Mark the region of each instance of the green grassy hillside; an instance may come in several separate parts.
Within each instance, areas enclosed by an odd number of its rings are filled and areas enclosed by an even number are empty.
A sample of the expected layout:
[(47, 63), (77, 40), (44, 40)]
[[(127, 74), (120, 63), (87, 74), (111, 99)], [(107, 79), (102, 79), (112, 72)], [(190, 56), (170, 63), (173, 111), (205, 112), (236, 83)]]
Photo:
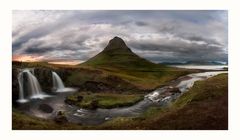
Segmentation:
[(224, 130), (228, 129), (228, 78), (227, 74), (222, 74), (206, 80), (197, 82), (189, 91), (181, 96), (181, 97), (166, 108), (161, 108), (155, 107), (151, 108), (140, 117), (130, 118), (117, 118), (104, 124), (97, 128), (102, 129), (124, 129), (122, 130), (131, 129), (146, 129), (179, 130), (187, 130), (191, 129), (210, 130), (220, 130), (218, 129)]
[[(123, 40), (118, 37), (114, 37), (109, 43), (103, 51), (96, 55), (96, 56), (81, 64), (76, 66), (69, 66), (48, 64), (47, 62), (43, 62), (21, 63), (13, 62), (13, 68), (21, 68), (30, 67), (47, 68), (55, 70), (58, 69), (63, 73), (60, 77), (66, 77), (66, 80), (64, 79), (65, 84), (68, 86), (72, 86), (81, 87), (85, 82), (92, 81), (105, 84), (111, 87), (129, 90), (152, 90), (157, 87), (162, 85), (171, 80), (175, 79), (180, 76), (185, 75), (189, 73), (195, 72), (196, 71), (177, 68), (169, 67), (164, 65), (158, 64), (153, 63), (145, 59), (140, 57), (133, 52), (127, 46)], [(66, 75), (64, 71), (67, 71)]]
[(205, 130), (210, 129), (228, 129), (228, 78), (227, 74), (222, 74), (206, 80), (197, 82), (191, 89), (170, 105), (165, 108), (154, 107), (150, 108), (144, 113), (139, 117), (120, 117), (107, 122), (104, 124), (97, 126), (85, 126), (68, 123), (62, 124), (58, 124), (53, 121), (40, 119), (33, 117), (28, 116), (17, 111), (18, 110), (13, 110), (13, 129), (95, 129), (105, 129), (109, 130), (118, 129), (126, 130), (131, 129), (160, 129), (164, 130), (169, 129), (174, 130), (197, 129), (201, 129)]
[(113, 39), (109, 41), (109, 43), (104, 50), (92, 58), (91, 58), (87, 61), (81, 64), (83, 66), (87, 66), (99, 68), (110, 67), (110, 68), (127, 69), (147, 71), (153, 70), (152, 71), (161, 69), (166, 67), (163, 65), (153, 63), (145, 59), (140, 57), (131, 51), (131, 49), (127, 47), (127, 46), (124, 41), (120, 38), (118, 37), (114, 37)]
[(168, 81), (172, 80), (180, 76), (193, 72), (194, 71), (182, 69), (169, 67), (164, 65), (158, 64), (153, 63), (145, 59), (140, 57), (131, 51), (122, 39), (118, 37), (114, 37), (113, 39), (109, 41), (109, 43), (105, 49), (101, 52), (92, 58), (82, 64), (79, 65), (86, 68), (92, 68), (101, 70), (109, 74), (111, 74), (119, 77), (137, 86), (142, 89), (152, 89), (167, 82)]

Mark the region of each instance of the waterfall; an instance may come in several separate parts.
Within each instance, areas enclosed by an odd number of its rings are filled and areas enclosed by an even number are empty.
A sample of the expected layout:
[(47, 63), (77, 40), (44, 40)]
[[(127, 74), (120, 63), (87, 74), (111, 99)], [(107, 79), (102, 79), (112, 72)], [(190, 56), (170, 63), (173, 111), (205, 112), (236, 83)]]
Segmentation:
[[(43, 93), (39, 83), (36, 77), (30, 72), (34, 72), (30, 69), (24, 69), (23, 71), (19, 73), (18, 77), (19, 89), (19, 98), (18, 102), (22, 103), (27, 102), (29, 98), (32, 99), (40, 98), (41, 99), (45, 97), (48, 97), (48, 95), (46, 95)], [(26, 82), (24, 76), (24, 75), (26, 75)]]
[(21, 74), (20, 72), (18, 76), (19, 90), (19, 98), (18, 102), (19, 102), (23, 103), (28, 101), (28, 100), (24, 98), (23, 84), (23, 72), (21, 72)]
[(57, 73), (56, 72), (52, 72), (53, 85), (53, 89), (57, 91), (64, 89), (65, 87), (61, 79)]
[(66, 87), (65, 87), (62, 80), (59, 75), (55, 72), (52, 72), (53, 87), (53, 91), (56, 92), (60, 93), (69, 92), (75, 92), (76, 90), (77, 89)]

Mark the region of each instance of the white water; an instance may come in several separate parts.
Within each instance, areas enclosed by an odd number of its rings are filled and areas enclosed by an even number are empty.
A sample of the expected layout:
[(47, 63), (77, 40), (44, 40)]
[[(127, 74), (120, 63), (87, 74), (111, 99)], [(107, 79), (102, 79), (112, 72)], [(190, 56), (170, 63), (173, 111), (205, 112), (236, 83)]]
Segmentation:
[(201, 73), (191, 74), (187, 75), (192, 78), (188, 80), (181, 81), (177, 86), (180, 90), (181, 92), (185, 92), (186, 91), (192, 87), (196, 81), (204, 80), (217, 75), (223, 73), (227, 73), (227, 71), (220, 71), (216, 72), (207, 72)]
[[(20, 103), (24, 103), (28, 101), (30, 100), (28, 99), (42, 99), (46, 97), (48, 97), (49, 96), (43, 93), (39, 83), (37, 79), (31, 72), (35, 73), (34, 72), (32, 69), (24, 69), (23, 71), (19, 73), (18, 77), (19, 89), (19, 98), (18, 102)], [(24, 75), (25, 73), (27, 77), (27, 81), (25, 82), (23, 77)], [(24, 89), (24, 84), (26, 84), (27, 82), (27, 89)], [(27, 95), (24, 94), (27, 92), (29, 93), (28, 98)], [(28, 91), (25, 91), (26, 90)]]
[(56, 90), (60, 90), (65, 88), (65, 87), (61, 79), (56, 72), (52, 72), (53, 86), (54, 89)]
[(66, 88), (63, 83), (63, 82), (59, 76), (56, 72), (52, 72), (53, 87), (53, 90), (56, 92), (66, 92), (75, 91), (75, 89), (71, 88)]
[(27, 102), (28, 100), (24, 98), (23, 84), (23, 72), (21, 72), (21, 74), (20, 72), (18, 76), (19, 90), (19, 97), (18, 102), (23, 103)]
[[(177, 84), (176, 86), (181, 92), (182, 93), (186, 92), (187, 91), (193, 86), (196, 81), (204, 80), (217, 75), (223, 73), (227, 73), (227, 71), (219, 71), (215, 72), (207, 72), (191, 74), (187, 75), (190, 78), (185, 80), (184, 80)], [(167, 88), (168, 87), (162, 87), (164, 88), (157, 89), (151, 93), (145, 96), (145, 98), (146, 98), (152, 101), (152, 102), (156, 102), (165, 101), (171, 100), (172, 97), (170, 96), (161, 97), (161, 94), (165, 92)]]
[(149, 94), (145, 95), (145, 98), (147, 98), (153, 102), (157, 102), (161, 101), (161, 98), (158, 96), (162, 95), (160, 94), (166, 91), (166, 88), (162, 87), (164, 88), (161, 88), (157, 89)]

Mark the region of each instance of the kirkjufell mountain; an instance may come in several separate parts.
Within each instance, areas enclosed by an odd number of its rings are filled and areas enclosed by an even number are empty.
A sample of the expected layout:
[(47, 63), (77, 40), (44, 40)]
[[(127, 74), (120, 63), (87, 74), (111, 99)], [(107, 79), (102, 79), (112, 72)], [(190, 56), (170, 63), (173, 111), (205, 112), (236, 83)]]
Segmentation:
[(83, 65), (88, 66), (99, 67), (103, 67), (107, 66), (108, 67), (127, 68), (141, 69), (144, 68), (155, 68), (160, 66), (163, 67), (161, 65), (153, 63), (143, 58), (142, 58), (136, 54), (128, 47), (124, 41), (124, 40), (119, 37), (114, 37), (114, 38), (110, 40), (108, 44), (104, 49), (104, 50), (95, 56), (91, 58), (87, 61), (82, 64)]

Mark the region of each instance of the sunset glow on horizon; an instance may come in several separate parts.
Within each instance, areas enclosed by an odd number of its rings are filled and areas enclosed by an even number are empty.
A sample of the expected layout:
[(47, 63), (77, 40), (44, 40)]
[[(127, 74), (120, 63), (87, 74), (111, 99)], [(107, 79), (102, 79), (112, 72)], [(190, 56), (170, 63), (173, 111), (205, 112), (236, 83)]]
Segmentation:
[(13, 55), (12, 59), (13, 61), (26, 62), (36, 62), (41, 61), (42, 56), (27, 55)]
[(83, 62), (75, 60), (74, 60), (70, 61), (61, 61), (51, 62), (47, 62), (51, 64), (65, 65), (77, 65)]
[(76, 60), (69, 60), (53, 61), (44, 61), (42, 56), (25, 55), (13, 55), (12, 59), (13, 61), (24, 62), (47, 62), (51, 64), (66, 65), (76, 65), (81, 63), (84, 61)]

